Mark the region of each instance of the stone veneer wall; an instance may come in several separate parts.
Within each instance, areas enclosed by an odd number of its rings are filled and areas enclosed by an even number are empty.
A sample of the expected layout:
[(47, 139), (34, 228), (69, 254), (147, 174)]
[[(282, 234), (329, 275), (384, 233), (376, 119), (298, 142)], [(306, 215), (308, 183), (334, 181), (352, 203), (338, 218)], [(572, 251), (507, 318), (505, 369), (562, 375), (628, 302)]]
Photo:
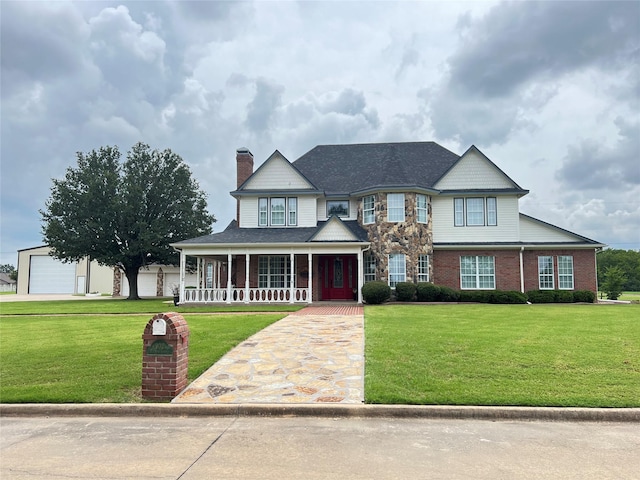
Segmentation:
[(417, 222), (416, 201), (416, 193), (405, 193), (405, 222), (387, 222), (387, 192), (375, 193), (375, 223), (367, 225), (363, 224), (362, 199), (358, 200), (358, 221), (368, 233), (368, 238), (371, 243), (370, 252), (376, 257), (376, 280), (388, 281), (388, 255), (392, 253), (402, 253), (406, 255), (406, 282), (417, 282), (418, 263), (419, 255), (430, 255), (429, 266), (429, 278), (433, 278), (433, 265), (432, 258), (433, 248), (431, 202), (431, 197), (427, 196), (428, 208), (426, 224)]

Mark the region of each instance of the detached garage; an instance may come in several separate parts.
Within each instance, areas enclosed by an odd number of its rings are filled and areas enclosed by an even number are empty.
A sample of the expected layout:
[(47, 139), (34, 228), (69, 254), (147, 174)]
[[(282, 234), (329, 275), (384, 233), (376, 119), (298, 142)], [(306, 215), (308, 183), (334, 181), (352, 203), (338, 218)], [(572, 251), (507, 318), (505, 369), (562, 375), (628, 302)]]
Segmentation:
[(113, 286), (113, 270), (108, 267), (98, 265), (96, 261), (88, 262), (86, 258), (78, 262), (65, 263), (51, 256), (49, 246), (39, 246), (18, 251), (18, 271), (17, 294), (83, 294), (91, 292), (111, 293)]

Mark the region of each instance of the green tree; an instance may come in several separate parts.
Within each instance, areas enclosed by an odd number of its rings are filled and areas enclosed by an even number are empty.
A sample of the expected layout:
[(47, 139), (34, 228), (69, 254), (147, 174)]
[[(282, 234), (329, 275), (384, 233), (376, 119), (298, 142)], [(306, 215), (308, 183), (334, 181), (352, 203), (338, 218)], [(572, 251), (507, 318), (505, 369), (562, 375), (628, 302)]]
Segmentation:
[(120, 269), (125, 275), (129, 284), (129, 299), (139, 299), (137, 281), (139, 268), (152, 264), (179, 265), (179, 254), (170, 247), (170, 243), (211, 233), (215, 218), (207, 212), (206, 197), (181, 157), (168, 149), (162, 151), (152, 150), (145, 143), (137, 143), (127, 154), (126, 160), (121, 163), (118, 147), (105, 146), (87, 153), (77, 152), (77, 167), (67, 169), (65, 177), (60, 180), (55, 179), (45, 209), (41, 211), (44, 241), (51, 247), (53, 256), (64, 261), (77, 261), (87, 256), (101, 264)]
[(623, 287), (626, 281), (626, 277), (623, 270), (620, 267), (614, 266), (609, 268), (608, 268), (605, 274), (605, 281), (601, 288), (610, 300), (617, 300), (623, 291)]
[(598, 253), (597, 262), (598, 284), (603, 285), (605, 281), (605, 276), (606, 272), (610, 267), (617, 266), (624, 272), (626, 279), (623, 289), (625, 291), (640, 291), (640, 251), (613, 249), (607, 249)]
[(4, 265), (0, 265), (0, 272), (5, 273), (13, 280), (16, 281), (17, 279), (17, 271), (13, 265), (9, 264), (2, 264)]

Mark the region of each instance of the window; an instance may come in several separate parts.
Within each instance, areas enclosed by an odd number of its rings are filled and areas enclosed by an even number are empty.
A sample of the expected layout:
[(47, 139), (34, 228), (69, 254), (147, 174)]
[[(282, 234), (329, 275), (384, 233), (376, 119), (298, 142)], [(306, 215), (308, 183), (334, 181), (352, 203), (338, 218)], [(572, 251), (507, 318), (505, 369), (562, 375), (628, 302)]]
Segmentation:
[(464, 221), (464, 198), (454, 198), (454, 226), (464, 226), (465, 222)]
[(454, 198), (454, 226), (497, 226), (497, 201), (496, 197), (470, 197), (466, 198)]
[(398, 282), (406, 282), (406, 271), (405, 254), (389, 254), (389, 286), (394, 289)]
[(262, 197), (258, 199), (258, 226), (282, 226), (289, 225), (293, 226), (297, 225), (297, 197), (291, 197), (287, 198), (281, 197), (272, 198)]
[(558, 279), (559, 289), (563, 289), (572, 290), (574, 287), (573, 262), (573, 256), (557, 256), (558, 266)]
[(466, 222), (467, 226), (484, 226), (484, 198), (466, 198)]
[(493, 197), (486, 198), (487, 216), (487, 226), (497, 226), (497, 198)]
[(288, 225), (297, 225), (297, 198), (293, 197), (291, 197), (287, 199), (288, 213)]
[(428, 219), (428, 215), (427, 196), (422, 194), (416, 194), (416, 208), (417, 222), (422, 223), (427, 223)]
[(429, 255), (419, 255), (418, 262), (418, 270), (417, 274), (418, 282), (429, 282)]
[(258, 222), (259, 226), (268, 226), (268, 198), (259, 198), (259, 204), (258, 210), (259, 208)]
[(370, 224), (375, 223), (375, 199), (374, 195), (370, 195), (363, 198), (363, 224)]
[(538, 256), (539, 289), (554, 289), (554, 277), (553, 256)]
[(405, 219), (405, 210), (404, 193), (387, 193), (388, 222), (403, 222)]
[(208, 263), (206, 264), (205, 283), (205, 288), (213, 288), (213, 265), (212, 263)]
[(495, 289), (495, 258), (492, 256), (461, 256), (460, 262), (461, 289)]
[(271, 198), (271, 225), (278, 226), (285, 226), (285, 198)]
[(376, 260), (374, 255), (370, 253), (364, 255), (364, 282), (366, 283), (370, 281), (376, 281)]
[(326, 201), (327, 217), (334, 215), (341, 217), (349, 217), (349, 204), (348, 200), (332, 200), (332, 201)]
[(284, 256), (259, 256), (258, 277), (258, 284), (259, 288), (287, 288), (291, 286), (290, 263), (289, 257)]

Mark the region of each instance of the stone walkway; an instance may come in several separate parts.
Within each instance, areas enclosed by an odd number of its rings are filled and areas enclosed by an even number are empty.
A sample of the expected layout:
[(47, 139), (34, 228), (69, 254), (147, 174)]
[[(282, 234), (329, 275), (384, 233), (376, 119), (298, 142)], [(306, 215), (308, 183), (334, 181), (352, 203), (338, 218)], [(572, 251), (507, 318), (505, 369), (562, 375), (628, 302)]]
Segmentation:
[(228, 353), (184, 390), (172, 403), (226, 403), (230, 404), (249, 403), (341, 403), (359, 404), (364, 402), (364, 317), (362, 307), (353, 305), (337, 305), (333, 306), (310, 306), (292, 314), (262, 330), (239, 345)]

